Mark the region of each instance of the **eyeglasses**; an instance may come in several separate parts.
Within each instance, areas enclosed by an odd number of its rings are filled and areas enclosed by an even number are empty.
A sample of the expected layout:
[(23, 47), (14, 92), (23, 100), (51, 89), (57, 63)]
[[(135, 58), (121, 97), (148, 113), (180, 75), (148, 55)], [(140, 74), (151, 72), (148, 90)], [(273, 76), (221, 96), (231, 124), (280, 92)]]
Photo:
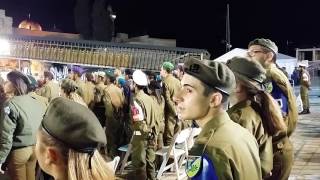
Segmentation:
[(262, 53), (264, 54), (268, 52), (261, 50), (250, 50), (252, 51), (247, 51), (247, 54), (250, 56), (254, 56), (255, 54)]

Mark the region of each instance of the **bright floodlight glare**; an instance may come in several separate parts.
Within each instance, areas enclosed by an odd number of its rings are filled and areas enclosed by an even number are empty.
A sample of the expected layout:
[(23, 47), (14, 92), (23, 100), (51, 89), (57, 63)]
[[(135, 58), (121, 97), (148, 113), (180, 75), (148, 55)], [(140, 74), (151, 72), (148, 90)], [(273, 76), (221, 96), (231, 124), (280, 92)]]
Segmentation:
[(4, 39), (0, 39), (0, 55), (10, 55), (10, 45), (8, 41)]

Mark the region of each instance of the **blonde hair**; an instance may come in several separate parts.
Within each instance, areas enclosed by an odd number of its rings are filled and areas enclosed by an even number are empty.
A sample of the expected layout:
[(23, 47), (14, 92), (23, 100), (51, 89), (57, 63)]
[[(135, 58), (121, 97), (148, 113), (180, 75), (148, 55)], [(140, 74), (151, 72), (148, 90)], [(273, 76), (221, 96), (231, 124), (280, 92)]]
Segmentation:
[[(40, 128), (40, 132), (43, 138), (44, 144), (48, 146), (56, 147), (61, 154), (64, 162), (67, 164), (68, 180), (115, 180), (114, 172), (110, 168), (107, 163), (98, 151), (97, 148), (94, 152), (92, 156), (87, 153), (82, 153), (74, 150), (67, 147), (61, 142), (52, 137), (41, 129)], [(91, 162), (89, 161), (91, 157)], [(91, 165), (91, 169), (89, 168)]]

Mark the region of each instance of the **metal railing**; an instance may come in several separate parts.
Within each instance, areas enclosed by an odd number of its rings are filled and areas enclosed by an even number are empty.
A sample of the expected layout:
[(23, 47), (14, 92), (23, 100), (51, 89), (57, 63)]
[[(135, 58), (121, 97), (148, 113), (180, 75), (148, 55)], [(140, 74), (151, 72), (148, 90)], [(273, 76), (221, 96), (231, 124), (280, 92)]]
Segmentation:
[(164, 61), (168, 60), (175, 64), (183, 63), (189, 55), (192, 56), (196, 56), (209, 59), (210, 55), (208, 51), (200, 49), (180, 48), (153, 46), (128, 44), (116, 43), (109, 43), (96, 41), (76, 40), (63, 39), (44, 37), (38, 37), (18, 36), (7, 36), (1, 38), (8, 38), (10, 45), (10, 54), (6, 57), (20, 59), (27, 59), (47, 61), (57, 63), (86, 65), (90, 66), (111, 67), (121, 67), (137, 69), (155, 70), (159, 70)]

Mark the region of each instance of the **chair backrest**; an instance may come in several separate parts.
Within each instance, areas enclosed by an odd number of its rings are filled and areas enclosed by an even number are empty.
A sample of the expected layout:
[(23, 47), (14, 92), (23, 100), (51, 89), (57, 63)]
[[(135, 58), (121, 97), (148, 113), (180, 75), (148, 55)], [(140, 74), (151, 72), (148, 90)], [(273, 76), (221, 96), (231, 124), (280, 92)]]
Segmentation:
[(188, 139), (188, 149), (191, 149), (194, 144), (194, 138), (199, 135), (202, 129), (203, 128), (198, 127), (200, 128), (192, 128), (191, 130), (190, 137)]
[(120, 157), (118, 156), (116, 156), (112, 161), (108, 162), (109, 167), (113, 169), (114, 171), (115, 173), (116, 171), (116, 170), (120, 161)]
[(189, 128), (182, 130), (178, 135), (175, 141), (175, 143), (179, 143), (178, 144), (186, 142), (188, 138), (189, 138), (191, 133), (191, 129)]

